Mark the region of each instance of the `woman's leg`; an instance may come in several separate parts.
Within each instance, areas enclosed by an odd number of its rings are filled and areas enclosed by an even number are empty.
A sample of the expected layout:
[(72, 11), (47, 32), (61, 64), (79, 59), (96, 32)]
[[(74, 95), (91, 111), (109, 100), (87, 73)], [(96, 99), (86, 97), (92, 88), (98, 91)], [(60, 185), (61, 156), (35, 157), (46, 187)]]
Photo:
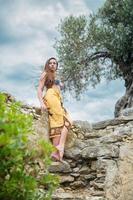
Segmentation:
[[(60, 136), (58, 136), (51, 138), (52, 142), (52, 143), (55, 147), (59, 144), (60, 138)], [(56, 151), (56, 150), (50, 155), (57, 160), (59, 160), (59, 151)]]
[(60, 138), (59, 143), (56, 147), (59, 151), (60, 160), (62, 160), (64, 153), (64, 149), (65, 145), (68, 132), (69, 129), (67, 128), (70, 128), (70, 123), (66, 121), (64, 127), (62, 129)]
[(60, 136), (55, 136), (57, 137), (53, 137), (52, 139), (52, 143), (55, 147), (56, 146), (58, 145), (60, 140)]

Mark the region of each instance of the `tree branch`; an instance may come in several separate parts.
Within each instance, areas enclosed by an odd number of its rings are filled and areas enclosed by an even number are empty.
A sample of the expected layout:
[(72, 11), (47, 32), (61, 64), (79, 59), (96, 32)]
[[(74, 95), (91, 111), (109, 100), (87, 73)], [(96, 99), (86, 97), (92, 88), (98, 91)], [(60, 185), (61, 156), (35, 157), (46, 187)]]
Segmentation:
[(89, 56), (84, 60), (80, 63), (83, 64), (87, 65), (89, 61), (90, 62), (91, 62), (100, 58), (111, 58), (111, 54), (107, 53), (109, 52), (104, 52), (100, 51), (102, 52), (96, 52)]
[[(84, 64), (85, 66), (89, 64), (88, 63), (98, 59), (101, 58), (105, 58), (103, 59), (110, 58), (111, 58), (111, 56), (108, 52), (98, 51), (100, 52), (96, 52), (91, 55), (84, 60), (83, 59), (80, 63), (79, 61), (78, 64)], [(68, 75), (64, 80), (64, 82), (68, 80), (68, 78), (69, 80), (72, 74), (70, 72)]]

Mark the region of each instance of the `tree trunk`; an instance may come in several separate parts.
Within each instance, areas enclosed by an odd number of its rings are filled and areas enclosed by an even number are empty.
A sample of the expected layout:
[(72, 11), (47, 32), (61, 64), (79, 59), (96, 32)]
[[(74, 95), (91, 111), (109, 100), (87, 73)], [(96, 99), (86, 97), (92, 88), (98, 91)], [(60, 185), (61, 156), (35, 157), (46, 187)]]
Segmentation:
[(129, 109), (129, 108), (133, 107), (133, 66), (129, 67), (124, 67), (126, 66), (122, 65), (121, 64), (120, 69), (123, 73), (123, 77), (125, 81), (125, 85), (126, 89), (125, 95), (123, 96), (116, 102), (115, 107), (115, 111), (114, 113), (115, 117), (119, 117), (120, 116), (122, 111), (127, 108)]

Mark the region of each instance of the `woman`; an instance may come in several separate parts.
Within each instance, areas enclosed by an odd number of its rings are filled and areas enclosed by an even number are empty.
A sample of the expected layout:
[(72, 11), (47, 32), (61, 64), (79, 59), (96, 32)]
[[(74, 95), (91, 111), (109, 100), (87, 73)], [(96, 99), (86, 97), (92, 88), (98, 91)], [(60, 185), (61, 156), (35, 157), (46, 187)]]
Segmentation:
[[(62, 87), (62, 83), (58, 80), (56, 78), (56, 72), (58, 67), (58, 63), (56, 59), (52, 57), (47, 60), (47, 61), (45, 65), (44, 71), (41, 76), (39, 81), (38, 92), (38, 97), (40, 101), (41, 106), (41, 110), (42, 112), (46, 110), (48, 111), (49, 118), (50, 130), (49, 136), (53, 144), (56, 147), (57, 151), (52, 153), (52, 158), (62, 161), (64, 153), (64, 148), (68, 131), (70, 128), (72, 124), (72, 120), (63, 106), (61, 93), (60, 91)], [(46, 92), (44, 96), (43, 95), (43, 90), (45, 86), (46, 88)]]

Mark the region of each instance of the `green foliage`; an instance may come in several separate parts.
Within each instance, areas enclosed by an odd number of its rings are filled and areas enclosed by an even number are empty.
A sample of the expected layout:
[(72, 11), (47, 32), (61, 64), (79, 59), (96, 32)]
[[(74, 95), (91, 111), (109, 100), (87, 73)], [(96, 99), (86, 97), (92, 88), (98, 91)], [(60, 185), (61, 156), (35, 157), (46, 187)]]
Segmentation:
[[(95, 27), (96, 37), (95, 35), (92, 39), (93, 45), (95, 45), (98, 49), (106, 48), (106, 49), (111, 56), (112, 60), (117, 63), (122, 59), (124, 62), (128, 62), (130, 58), (129, 57), (129, 52), (131, 53), (133, 49), (133, 42), (132, 38), (133, 32), (133, 11), (132, 9), (133, 5), (133, 1), (131, 0), (119, 0), (121, 1), (113, 0), (107, 0), (104, 5), (104, 7), (100, 9), (98, 13), (95, 17), (93, 24)], [(90, 34), (94, 34), (91, 31), (91, 25), (90, 27)], [(99, 41), (99, 45), (97, 46), (98, 41)]]
[(133, 0), (106, 0), (104, 5), (97, 13), (92, 15), (88, 18), (84, 16), (76, 17), (73, 16), (67, 17), (62, 21), (58, 28), (61, 36), (59, 40), (56, 41), (55, 47), (58, 54), (61, 67), (60, 73), (66, 82), (66, 87), (71, 91), (75, 91), (76, 97), (85, 90), (89, 84), (94, 86), (100, 82), (102, 77), (108, 80), (113, 80), (119, 78), (125, 78), (125, 73), (129, 73), (132, 71), (133, 59), (133, 19)]
[(47, 171), (49, 165), (51, 164), (51, 158), (50, 160), (51, 151), (52, 153), (55, 149), (54, 146), (50, 143), (47, 142), (43, 140), (40, 140), (39, 142), (40, 148), (42, 152), (42, 153), (44, 156), (43, 161), (44, 159), (45, 166)]
[[(32, 126), (33, 120), (31, 115), (25, 114), (21, 112), (21, 103), (17, 102), (13, 102), (7, 106), (6, 100), (6, 96), (0, 93), (0, 162), (1, 160), (0, 169), (0, 199), (5, 200), (33, 200), (38, 199), (42, 200), (51, 199), (51, 195), (54, 190), (57, 186), (59, 181), (58, 182), (58, 177), (49, 173), (48, 168), (51, 162), (50, 157), (51, 152), (53, 151), (53, 146), (49, 143), (44, 141), (40, 141), (39, 146), (40, 144), (40, 150), (42, 150), (41, 158), (44, 163), (45, 167), (45, 174), (38, 178), (37, 170), (35, 168), (34, 162), (34, 158), (38, 156), (36, 151), (31, 151), (33, 150), (28, 149), (28, 137), (33, 131)], [(28, 164), (33, 171), (33, 174), (29, 174), (31, 173), (24, 167)]]
[(59, 28), (60, 30), (61, 38), (60, 42), (58, 41), (55, 46), (56, 46), (59, 57), (60, 63), (60, 71), (61, 75), (66, 82), (69, 89), (73, 91), (75, 89), (78, 94), (78, 90), (82, 90), (85, 83), (82, 78), (82, 77), (87, 78), (86, 73), (82, 70), (83, 66), (80, 62), (80, 61), (83, 57), (85, 58), (87, 46), (86, 24), (87, 22), (85, 17), (83, 16), (75, 18), (71, 16), (65, 19), (62, 23)]

